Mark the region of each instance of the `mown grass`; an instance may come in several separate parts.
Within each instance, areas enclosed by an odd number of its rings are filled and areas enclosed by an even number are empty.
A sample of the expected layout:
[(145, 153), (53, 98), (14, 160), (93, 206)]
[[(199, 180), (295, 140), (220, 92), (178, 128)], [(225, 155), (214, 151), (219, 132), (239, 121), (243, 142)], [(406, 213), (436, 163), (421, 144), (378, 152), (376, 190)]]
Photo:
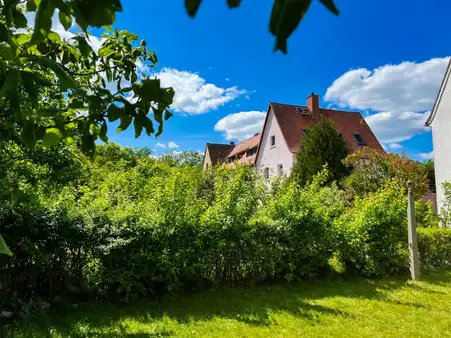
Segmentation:
[(159, 301), (138, 301), (126, 304), (89, 303), (56, 311), (47, 316), (38, 318), (31, 325), (19, 327), (10, 333), (14, 337), (201, 337), (410, 337), (451, 337), (451, 271), (441, 270), (425, 274), (421, 282), (412, 282), (402, 278), (390, 278), (375, 280), (359, 279), (355, 278), (313, 281), (290, 285), (269, 285), (251, 288), (226, 289), (176, 297), (169, 297)]

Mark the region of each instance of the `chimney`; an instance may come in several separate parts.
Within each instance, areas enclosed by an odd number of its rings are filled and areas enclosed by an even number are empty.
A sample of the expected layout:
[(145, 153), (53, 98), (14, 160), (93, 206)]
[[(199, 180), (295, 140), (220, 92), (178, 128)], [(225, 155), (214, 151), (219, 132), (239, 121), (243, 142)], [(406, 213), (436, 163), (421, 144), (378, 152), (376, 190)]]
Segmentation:
[(312, 91), (312, 93), (307, 99), (307, 105), (314, 118), (319, 118), (320, 114), (319, 100), (319, 96), (315, 94)]
[(235, 144), (232, 140), (230, 143), (231, 146), (234, 146)]

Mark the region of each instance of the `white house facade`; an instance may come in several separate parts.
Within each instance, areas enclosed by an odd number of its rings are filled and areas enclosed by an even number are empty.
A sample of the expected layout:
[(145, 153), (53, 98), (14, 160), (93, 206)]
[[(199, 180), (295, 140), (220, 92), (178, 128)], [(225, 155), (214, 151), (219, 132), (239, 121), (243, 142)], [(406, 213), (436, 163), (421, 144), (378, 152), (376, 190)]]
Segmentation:
[(323, 118), (333, 121), (338, 131), (342, 135), (348, 146), (349, 151), (354, 151), (361, 147), (369, 147), (377, 150), (384, 151), (379, 142), (359, 112), (353, 112), (320, 108), (318, 95), (312, 94), (307, 99), (307, 106), (301, 106), (271, 102), (269, 105), (263, 128), (262, 135), (256, 158), (256, 164), (257, 170), (263, 173), (267, 177), (272, 177), (282, 174), (290, 175), (296, 160), (296, 153), (302, 146), (303, 137), (307, 134), (310, 126), (319, 122)]
[(432, 127), (435, 173), (438, 209), (439, 213), (444, 205), (445, 195), (441, 184), (446, 181), (451, 181), (451, 78), (451, 60), (450, 60), (437, 97), (434, 106), (428, 119), (426, 122), (426, 126)]
[(270, 105), (268, 109), (264, 130), (262, 132), (262, 137), (259, 148), (256, 163), (257, 170), (263, 172), (265, 176), (270, 177), (291, 172), (295, 159), (295, 154), (291, 153), (288, 147), (274, 113), (272, 106)]

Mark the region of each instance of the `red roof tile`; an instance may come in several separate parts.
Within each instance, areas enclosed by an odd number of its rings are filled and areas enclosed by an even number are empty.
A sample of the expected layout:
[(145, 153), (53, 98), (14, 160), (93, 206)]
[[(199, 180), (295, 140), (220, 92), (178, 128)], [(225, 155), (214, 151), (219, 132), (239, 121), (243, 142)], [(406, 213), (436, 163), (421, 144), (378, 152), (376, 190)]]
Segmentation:
[[(320, 108), (321, 115), (331, 120), (335, 123), (337, 130), (341, 132), (351, 151), (354, 151), (359, 148), (352, 134), (360, 134), (367, 146), (371, 148), (383, 151), (382, 147), (362, 116), (359, 112), (354, 112), (326, 109)], [(302, 134), (302, 129), (308, 129), (310, 125), (320, 122), (320, 118), (315, 118), (310, 114), (299, 114), (296, 108), (306, 108), (301, 106), (282, 104), (271, 102), (270, 106), (274, 112), (277, 121), (290, 151), (294, 153), (298, 151), (301, 145), (303, 135)]]
[[(218, 162), (219, 161), (221, 162), (225, 160), (231, 151), (234, 147), (235, 146), (228, 144), (224, 144), (208, 143), (207, 142), (206, 147), (210, 156), (211, 162), (214, 164)], [(205, 152), (204, 157), (206, 153), (207, 152)]]
[(227, 157), (229, 158), (235, 156), (248, 150), (254, 148), (258, 147), (261, 138), (261, 134), (257, 134), (259, 135), (255, 135), (252, 137), (237, 144)]

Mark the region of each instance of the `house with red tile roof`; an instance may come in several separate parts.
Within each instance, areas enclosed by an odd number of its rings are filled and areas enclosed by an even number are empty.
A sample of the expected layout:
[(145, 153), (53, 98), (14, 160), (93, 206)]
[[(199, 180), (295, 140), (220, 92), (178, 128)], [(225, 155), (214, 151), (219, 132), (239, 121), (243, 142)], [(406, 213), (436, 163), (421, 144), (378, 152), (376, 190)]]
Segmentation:
[(367, 124), (362, 115), (358, 112), (353, 112), (320, 108), (318, 95), (312, 94), (307, 99), (307, 106), (300, 106), (271, 102), (268, 108), (261, 136), (261, 141), (258, 148), (256, 158), (256, 164), (257, 170), (262, 171), (266, 177), (278, 175), (283, 173), (288, 174), (291, 172), (296, 160), (296, 153), (302, 146), (302, 139), (308, 132), (309, 127), (319, 122), (323, 117), (333, 121), (337, 129), (346, 141), (350, 152), (352, 152), (361, 147), (368, 147), (382, 151), (384, 151), (381, 145)]
[(230, 144), (221, 144), (207, 143), (204, 154), (203, 165), (203, 169), (205, 170), (219, 163), (224, 163), (229, 166), (233, 167), (237, 164), (248, 164), (252, 166), (255, 164), (256, 153), (260, 142), (261, 136), (260, 134), (255, 134), (254, 136), (237, 144), (230, 142)]
[(357, 112), (319, 108), (319, 96), (312, 93), (307, 99), (307, 106), (302, 106), (270, 102), (267, 112), (262, 132), (236, 145), (232, 142), (228, 144), (215, 144), (207, 143), (204, 155), (203, 168), (206, 169), (217, 163), (225, 163), (232, 167), (237, 163), (255, 165), (258, 171), (262, 172), (268, 177), (283, 174), (290, 174), (295, 163), (297, 151), (302, 147), (302, 140), (312, 125), (318, 123), (323, 117), (333, 121), (337, 129), (346, 141), (350, 153), (362, 147), (369, 147), (384, 152), (383, 148), (361, 114)]

